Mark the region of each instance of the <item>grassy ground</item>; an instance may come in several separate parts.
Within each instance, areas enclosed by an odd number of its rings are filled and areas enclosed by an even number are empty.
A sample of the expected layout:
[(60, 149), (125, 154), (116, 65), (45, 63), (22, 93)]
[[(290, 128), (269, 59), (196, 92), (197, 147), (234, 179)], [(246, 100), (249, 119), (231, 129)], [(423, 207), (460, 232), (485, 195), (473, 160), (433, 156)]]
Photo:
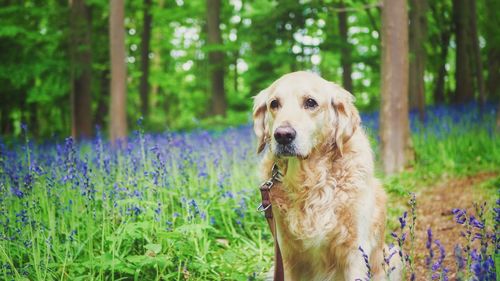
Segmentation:
[[(219, 132), (198, 131), (187, 133), (167, 133), (155, 135), (136, 132), (122, 149), (113, 149), (99, 136), (90, 142), (75, 144), (72, 139), (35, 144), (27, 138), (0, 147), (0, 279), (14, 280), (259, 280), (272, 264), (272, 240), (263, 216), (255, 211), (259, 199), (257, 169), (258, 157), (255, 153), (255, 144), (250, 127), (246, 126)], [(412, 135), (416, 159), (411, 168), (406, 172), (384, 179), (385, 186), (392, 198), (389, 206), (388, 233), (399, 230), (398, 218), (405, 209), (409, 191), (416, 191), (418, 202), (426, 197), (421, 191), (437, 182), (485, 173), (498, 171), (500, 166), (500, 139), (493, 133), (494, 112), (490, 107), (480, 120), (472, 107), (459, 108), (436, 108), (429, 110), (426, 124), (412, 123)], [(476, 191), (490, 201), (490, 210), (498, 196), (498, 174), (478, 183)], [(376, 114), (363, 115), (364, 124), (374, 137), (378, 129)], [(448, 191), (461, 193), (461, 186), (456, 186)], [(375, 150), (378, 142), (373, 136)], [(416, 257), (425, 253), (414, 253)]]

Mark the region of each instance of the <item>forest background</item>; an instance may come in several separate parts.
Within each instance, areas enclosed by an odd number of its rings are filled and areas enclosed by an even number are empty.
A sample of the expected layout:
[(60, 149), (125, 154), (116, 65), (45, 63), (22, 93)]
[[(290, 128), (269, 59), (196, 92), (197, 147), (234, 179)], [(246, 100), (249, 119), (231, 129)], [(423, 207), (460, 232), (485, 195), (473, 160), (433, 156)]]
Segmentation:
[[(123, 137), (140, 116), (147, 131), (181, 130), (199, 127), (216, 128), (249, 123), (253, 96), (283, 74), (297, 70), (312, 70), (322, 75), (325, 79), (339, 83), (355, 95), (357, 107), (364, 111), (372, 111), (381, 107), (381, 28), (381, 3), (372, 0), (354, 1), (345, 0), (303, 1), (233, 0), (229, 1), (137, 0), (126, 1), (88, 0), (29, 0), (23, 1), (3, 0), (0, 9), (1, 24), (0, 29), (0, 133), (5, 136), (20, 136), (22, 123), (27, 124), (34, 137), (72, 136), (76, 138), (95, 136), (95, 125), (112, 133), (111, 124), (119, 129), (118, 136)], [(500, 99), (500, 34), (497, 30), (500, 20), (495, 11), (500, 10), (500, 2), (495, 0), (475, 1), (462, 0), (428, 1), (408, 1), (409, 43), (409, 109), (420, 111), (422, 121), (425, 107), (430, 105), (475, 102), (479, 105)], [(112, 104), (112, 95), (119, 99)]]

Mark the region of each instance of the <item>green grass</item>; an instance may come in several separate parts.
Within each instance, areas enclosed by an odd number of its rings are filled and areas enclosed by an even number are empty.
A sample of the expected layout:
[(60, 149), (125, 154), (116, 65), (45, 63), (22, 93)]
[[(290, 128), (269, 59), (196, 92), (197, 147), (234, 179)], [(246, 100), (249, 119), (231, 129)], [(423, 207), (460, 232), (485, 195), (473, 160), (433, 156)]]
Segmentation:
[[(273, 258), (273, 242), (264, 218), (256, 210), (259, 200), (257, 169), (258, 162), (250, 129), (245, 127), (215, 134), (200, 131), (188, 134), (138, 135), (129, 141), (128, 148), (115, 150), (98, 140), (76, 146), (70, 142), (27, 147), (21, 143), (11, 149), (2, 148), (0, 156), (0, 280), (261, 280), (271, 266)], [(485, 171), (497, 171), (500, 166), (500, 146), (498, 135), (492, 135), (485, 128), (494, 121), (491, 117), (476, 129), (464, 130), (462, 125), (450, 123), (451, 130), (445, 134), (434, 134), (427, 128), (412, 136), (416, 157), (411, 169), (398, 175), (384, 178), (385, 187), (393, 199), (406, 198), (409, 192), (439, 180), (442, 176), (457, 177)], [(395, 226), (402, 207), (389, 208), (389, 229)], [(482, 184), (481, 190), (492, 194), (500, 179), (496, 177)]]

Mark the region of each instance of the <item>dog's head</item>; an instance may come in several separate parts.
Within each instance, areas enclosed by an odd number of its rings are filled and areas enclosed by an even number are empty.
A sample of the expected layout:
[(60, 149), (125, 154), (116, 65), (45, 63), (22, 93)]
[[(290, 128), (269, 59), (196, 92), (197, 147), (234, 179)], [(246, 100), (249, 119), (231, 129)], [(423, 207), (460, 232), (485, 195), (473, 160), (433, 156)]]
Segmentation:
[(348, 141), (356, 130), (360, 123), (360, 117), (353, 103), (354, 98), (351, 94), (336, 84), (329, 82), (314, 74), (306, 72), (295, 72), (283, 76), (266, 89), (260, 92), (254, 99), (253, 117), (254, 121), (254, 130), (259, 142), (258, 152), (261, 152), (268, 144), (271, 152), (280, 157), (296, 157), (305, 158), (314, 150), (324, 146), (339, 149), (341, 153), (344, 143)]

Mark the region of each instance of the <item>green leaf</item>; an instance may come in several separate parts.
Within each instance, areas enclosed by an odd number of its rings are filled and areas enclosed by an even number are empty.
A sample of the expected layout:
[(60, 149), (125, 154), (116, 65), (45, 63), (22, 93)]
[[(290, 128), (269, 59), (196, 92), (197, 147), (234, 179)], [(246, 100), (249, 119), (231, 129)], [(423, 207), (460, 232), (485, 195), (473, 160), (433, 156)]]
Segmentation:
[(144, 246), (144, 248), (151, 251), (156, 254), (159, 254), (161, 252), (162, 248), (161, 244), (148, 244)]

